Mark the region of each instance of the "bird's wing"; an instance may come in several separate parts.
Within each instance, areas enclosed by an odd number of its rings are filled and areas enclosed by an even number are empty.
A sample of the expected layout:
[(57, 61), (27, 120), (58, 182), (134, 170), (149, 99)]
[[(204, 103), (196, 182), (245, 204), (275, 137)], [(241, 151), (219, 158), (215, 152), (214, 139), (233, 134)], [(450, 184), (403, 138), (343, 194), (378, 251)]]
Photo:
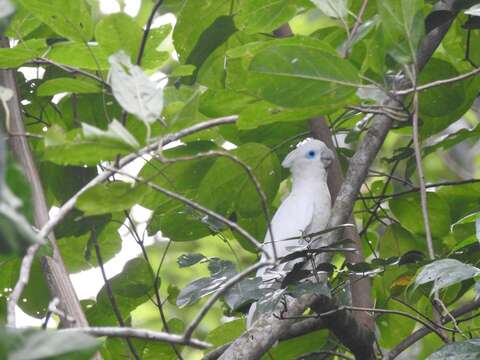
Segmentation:
[[(300, 245), (304, 242), (300, 239), (285, 240), (292, 237), (298, 237), (307, 231), (313, 220), (314, 210), (314, 203), (313, 198), (304, 194), (297, 194), (291, 193), (285, 200), (278, 209), (271, 222), (271, 226), (273, 234), (273, 238), (277, 252), (277, 256), (281, 257), (290, 253), (289, 248)], [(271, 255), (273, 255), (272, 239), (268, 230), (264, 242), (264, 249)]]

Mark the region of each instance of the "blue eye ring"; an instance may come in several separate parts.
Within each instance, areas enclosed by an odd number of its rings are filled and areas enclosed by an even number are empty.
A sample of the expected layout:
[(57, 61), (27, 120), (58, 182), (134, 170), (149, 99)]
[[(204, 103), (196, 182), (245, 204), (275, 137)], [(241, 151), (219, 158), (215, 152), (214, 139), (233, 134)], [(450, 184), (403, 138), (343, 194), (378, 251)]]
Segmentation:
[(311, 150), (307, 152), (306, 157), (309, 159), (311, 159), (315, 157), (316, 153), (314, 150)]

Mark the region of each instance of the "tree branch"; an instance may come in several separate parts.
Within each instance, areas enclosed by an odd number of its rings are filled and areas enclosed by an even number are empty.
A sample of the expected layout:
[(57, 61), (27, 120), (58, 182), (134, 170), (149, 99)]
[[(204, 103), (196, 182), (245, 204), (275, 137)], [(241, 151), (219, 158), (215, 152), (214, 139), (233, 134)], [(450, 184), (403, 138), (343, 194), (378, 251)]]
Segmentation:
[(127, 337), (147, 340), (167, 342), (173, 344), (187, 345), (195, 348), (204, 349), (212, 347), (213, 346), (209, 343), (195, 339), (186, 339), (182, 336), (174, 334), (170, 334), (165, 332), (158, 332), (145, 329), (140, 329), (127, 327), (123, 328), (113, 327), (79, 327), (81, 328), (69, 329), (64, 329), (59, 331), (66, 332), (76, 332), (80, 331), (92, 335), (101, 337), (103, 336), (125, 338)]

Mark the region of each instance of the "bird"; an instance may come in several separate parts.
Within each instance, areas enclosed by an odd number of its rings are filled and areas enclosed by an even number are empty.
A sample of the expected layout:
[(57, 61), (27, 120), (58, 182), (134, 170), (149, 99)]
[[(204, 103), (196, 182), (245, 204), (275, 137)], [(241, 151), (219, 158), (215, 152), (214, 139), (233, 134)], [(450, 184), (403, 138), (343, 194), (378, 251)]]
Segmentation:
[[(327, 171), (334, 158), (334, 153), (320, 140), (308, 138), (298, 144), (296, 148), (289, 153), (282, 162), (282, 166), (290, 171), (292, 179), (291, 191), (278, 208), (273, 217), (270, 224), (271, 233), (268, 229), (262, 246), (265, 253), (262, 252), (261, 261), (267, 260), (266, 252), (273, 259), (275, 247), (277, 258), (281, 258), (307, 245), (307, 242), (303, 239), (303, 235), (318, 232), (326, 228), (331, 212), (331, 197), (327, 182)], [(294, 264), (303, 260), (300, 258), (272, 266), (260, 268), (255, 275), (262, 280), (262, 286), (266, 287), (282, 278), (285, 274), (293, 268)], [(247, 328), (250, 328), (257, 316), (256, 310), (257, 306), (254, 302), (249, 310), (247, 317)]]

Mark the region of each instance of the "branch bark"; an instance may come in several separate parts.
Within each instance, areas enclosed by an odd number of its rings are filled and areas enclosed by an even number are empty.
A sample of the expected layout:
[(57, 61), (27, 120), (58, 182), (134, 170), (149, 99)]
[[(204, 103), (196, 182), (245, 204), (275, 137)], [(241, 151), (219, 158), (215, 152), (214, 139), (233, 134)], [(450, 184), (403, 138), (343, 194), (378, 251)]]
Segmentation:
[[(45, 256), (41, 258), (42, 270), (48, 285), (52, 298), (56, 297), (60, 299), (59, 308), (66, 314), (75, 321), (62, 320), (62, 326), (67, 327), (84, 326), (88, 326), (86, 319), (75, 292), (54, 237), (53, 232), (48, 238), (53, 250), (53, 257)], [(40, 228), (47, 223), (49, 219), (48, 210), (42, 185), (38, 173), (34, 159), (27, 140), (24, 136), (13, 136), (8, 139), (10, 147), (17, 160), (21, 165), (32, 189), (34, 222), (36, 227)], [(0, 85), (8, 88), (12, 90), (14, 94), (13, 98), (8, 102), (10, 114), (10, 127), (8, 131), (19, 134), (24, 134), (25, 130), (19, 100), (19, 94), (14, 71), (3, 69), (0, 72)], [(0, 45), (3, 49), (9, 47), (8, 38), (0, 37)]]
[[(370, 128), (359, 145), (355, 154), (351, 159), (344, 181), (337, 195), (328, 227), (332, 227), (347, 222), (352, 212), (354, 203), (361, 186), (368, 174), (368, 170), (384, 141), (393, 123), (392, 119), (383, 115), (378, 115), (374, 119)], [(222, 354), (221, 359), (257, 359), (271, 347), (286, 331), (291, 324), (293, 320), (277, 319), (272, 315), (266, 314), (257, 321), (254, 326), (240, 337)], [(417, 57), (417, 63), (419, 71), (426, 64), (440, 43), (453, 21), (459, 10), (459, 1), (448, 0), (439, 2), (433, 10), (434, 12), (438, 6), (447, 7), (452, 14), (447, 20), (429, 32), (426, 36)], [(367, 359), (374, 358), (373, 343), (368, 333), (358, 334), (359, 325), (349, 320), (344, 322), (341, 331), (345, 333), (352, 333), (358, 341), (365, 341), (360, 348), (356, 343), (354, 348), (350, 348), (356, 357), (360, 359)], [(316, 302), (321, 300), (319, 296), (310, 295), (296, 299), (288, 304), (287, 317), (297, 316), (314, 303), (318, 307), (314, 310), (324, 312), (325, 309)], [(385, 105), (389, 106), (396, 105), (398, 101), (390, 101)], [(329, 237), (334, 241), (335, 237)]]
[(59, 330), (65, 332), (80, 331), (95, 336), (101, 337), (105, 336), (109, 337), (132, 338), (167, 342), (173, 344), (187, 345), (196, 348), (203, 349), (210, 348), (212, 344), (196, 339), (186, 339), (182, 336), (163, 332), (158, 332), (150, 330), (133, 328), (127, 327), (123, 328), (115, 327), (82, 327), (80, 328)]

